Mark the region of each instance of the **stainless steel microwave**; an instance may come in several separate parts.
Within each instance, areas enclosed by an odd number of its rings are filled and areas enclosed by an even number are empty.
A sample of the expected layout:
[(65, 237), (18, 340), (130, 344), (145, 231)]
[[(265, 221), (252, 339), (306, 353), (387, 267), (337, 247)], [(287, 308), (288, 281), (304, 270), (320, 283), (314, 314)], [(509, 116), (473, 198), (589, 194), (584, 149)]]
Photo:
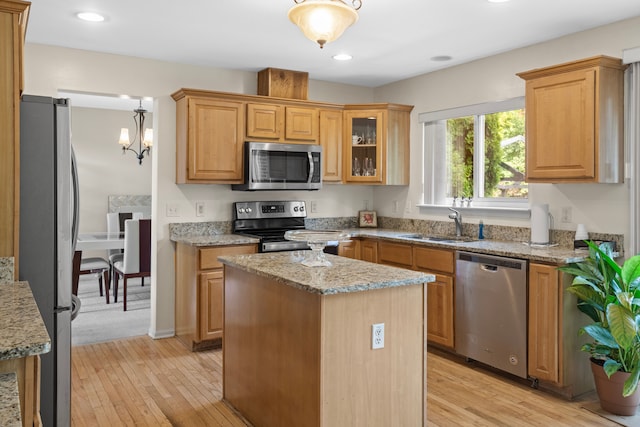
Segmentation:
[(233, 190), (253, 191), (260, 190), (319, 190), (322, 186), (322, 150), (320, 145), (275, 143), (265, 142), (245, 142), (244, 151), (244, 183), (231, 185)]

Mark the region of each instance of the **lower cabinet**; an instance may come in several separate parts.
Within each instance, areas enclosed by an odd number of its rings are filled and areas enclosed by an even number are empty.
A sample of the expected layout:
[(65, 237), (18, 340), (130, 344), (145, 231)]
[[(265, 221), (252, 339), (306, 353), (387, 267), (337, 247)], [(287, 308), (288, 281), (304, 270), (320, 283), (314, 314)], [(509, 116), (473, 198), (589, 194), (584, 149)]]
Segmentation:
[(258, 251), (255, 244), (249, 245), (197, 247), (177, 242), (176, 251), (176, 302), (175, 306), (176, 328), (176, 335), (182, 343), (192, 350), (200, 350), (220, 346), (223, 333), (223, 291), (224, 274), (223, 265), (217, 260), (218, 256), (254, 253)]
[(378, 241), (373, 239), (363, 239), (360, 244), (360, 260), (366, 261), (374, 263), (378, 263)]
[(339, 243), (338, 251), (338, 255), (354, 259), (361, 259), (360, 249), (361, 239), (352, 239), (352, 240)]

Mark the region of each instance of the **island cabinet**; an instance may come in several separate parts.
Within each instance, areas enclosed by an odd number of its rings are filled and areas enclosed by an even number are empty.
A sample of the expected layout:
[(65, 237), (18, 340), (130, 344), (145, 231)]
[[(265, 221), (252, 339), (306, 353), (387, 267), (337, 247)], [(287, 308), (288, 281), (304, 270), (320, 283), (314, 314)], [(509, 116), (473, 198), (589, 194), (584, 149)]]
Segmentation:
[(173, 94), (176, 104), (177, 121), (176, 126), (176, 183), (243, 183), (243, 169), (244, 113), (244, 103), (240, 100), (211, 96), (205, 92), (187, 90), (183, 89)]
[(427, 340), (431, 343), (453, 349), (455, 344), (454, 325), (454, 291), (455, 257), (454, 251), (414, 246), (413, 253), (415, 266), (417, 270), (431, 273), (435, 275), (435, 281), (426, 284), (427, 290), (426, 294)]
[[(426, 426), (426, 358), (424, 338), (424, 308), (423, 283), (434, 279), (431, 275), (374, 264), (327, 254), (333, 265), (328, 267), (307, 267), (293, 263), (286, 253), (261, 254), (239, 257), (225, 257), (224, 311), (223, 398), (255, 427), (295, 426), (300, 427), (367, 426)], [(381, 348), (374, 348), (373, 324), (384, 324), (384, 338)]]
[(246, 134), (248, 138), (259, 140), (270, 140), (276, 142), (284, 142), (317, 144), (319, 132), (319, 112), (317, 108), (284, 105), (271, 103), (248, 103), (246, 112), (247, 122)]
[(363, 105), (345, 105), (343, 147), (344, 159), (343, 168), (344, 182), (351, 183), (398, 185), (409, 185), (410, 121), (410, 113), (413, 106), (394, 104), (367, 104)]
[(578, 310), (576, 297), (566, 292), (566, 288), (571, 285), (572, 276), (559, 272), (556, 265), (533, 263), (529, 263), (528, 311), (528, 375), (540, 381), (540, 387), (549, 388), (569, 398), (582, 394), (593, 389), (592, 376), (583, 374), (590, 371), (588, 354), (579, 351), (588, 338), (584, 335), (579, 337), (578, 330), (588, 323), (588, 317)]
[(223, 266), (218, 260), (218, 256), (225, 255), (256, 253), (258, 248), (255, 244), (247, 245), (204, 247), (197, 247), (182, 243), (176, 243), (176, 337), (191, 350), (200, 350), (220, 346), (222, 342), (223, 330), (222, 290), (224, 279)]
[(599, 56), (554, 66), (525, 72), (517, 74), (526, 81), (526, 132), (527, 138), (526, 161), (526, 181), (555, 183), (572, 182), (623, 183), (623, 100), (624, 66), (620, 59), (603, 56)]
[[(23, 88), (23, 48), (26, 31), (30, 2), (22, 1), (0, 0), (0, 137), (0, 257), (14, 257), (18, 266), (18, 249), (19, 209), (18, 205), (19, 197), (19, 172), (17, 168), (19, 164), (19, 127), (20, 123), (19, 112), (19, 101), (21, 92)], [(17, 270), (14, 275), (18, 277)]]

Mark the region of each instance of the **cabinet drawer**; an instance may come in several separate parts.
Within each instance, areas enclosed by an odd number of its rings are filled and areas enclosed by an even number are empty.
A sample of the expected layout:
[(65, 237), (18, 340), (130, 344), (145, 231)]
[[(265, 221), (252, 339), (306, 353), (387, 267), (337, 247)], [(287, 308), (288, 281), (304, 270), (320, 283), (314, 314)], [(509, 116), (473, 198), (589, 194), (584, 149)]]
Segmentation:
[(412, 245), (386, 242), (380, 241), (378, 247), (378, 262), (382, 264), (388, 264), (400, 266), (405, 266), (409, 268), (413, 267), (413, 262), (412, 249)]
[(247, 254), (256, 253), (256, 245), (246, 245), (244, 246), (234, 246), (212, 247), (199, 250), (199, 270), (204, 270), (218, 268), (222, 268), (223, 264), (217, 260), (218, 256), (226, 255)]
[(431, 271), (437, 271), (452, 274), (454, 273), (454, 255), (453, 251), (434, 249), (423, 247), (414, 247), (415, 267), (419, 269), (423, 269)]

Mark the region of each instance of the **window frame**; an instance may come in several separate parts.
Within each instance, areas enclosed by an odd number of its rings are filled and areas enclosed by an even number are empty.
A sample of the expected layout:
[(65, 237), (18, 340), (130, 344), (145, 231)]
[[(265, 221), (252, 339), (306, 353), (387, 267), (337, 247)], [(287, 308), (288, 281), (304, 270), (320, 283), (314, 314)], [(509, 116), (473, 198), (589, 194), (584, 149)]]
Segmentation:
[[(423, 155), (423, 203), (419, 204), (420, 207), (448, 207), (452, 205), (452, 198), (447, 198), (443, 196), (444, 189), (447, 185), (441, 180), (446, 179), (441, 161), (445, 148), (444, 144), (429, 144), (429, 138), (434, 141), (443, 136), (430, 135), (431, 132), (446, 132), (445, 126), (428, 126), (429, 123), (438, 122), (461, 117), (474, 116), (474, 125), (478, 130), (482, 124), (483, 115), (525, 108), (525, 96), (500, 101), (477, 104), (424, 113), (420, 113), (418, 117), (423, 129), (422, 139)], [(467, 209), (475, 208), (491, 210), (497, 212), (517, 211), (528, 210), (529, 204), (529, 197), (521, 199), (511, 198), (484, 198), (477, 200), (472, 200), (472, 206)], [(483, 155), (482, 151), (485, 137), (481, 131), (479, 137), (474, 144), (474, 156)], [(483, 183), (483, 178), (480, 174), (479, 168), (474, 168), (474, 188)]]

